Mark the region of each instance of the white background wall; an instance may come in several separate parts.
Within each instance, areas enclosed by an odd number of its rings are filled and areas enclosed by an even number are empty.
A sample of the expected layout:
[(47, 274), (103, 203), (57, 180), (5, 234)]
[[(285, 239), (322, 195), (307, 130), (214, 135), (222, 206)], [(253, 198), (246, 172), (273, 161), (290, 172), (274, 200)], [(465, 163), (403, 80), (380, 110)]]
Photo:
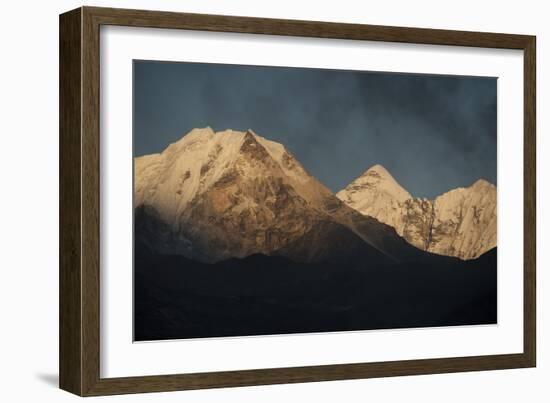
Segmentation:
[[(6, 402), (30, 401), (51, 402), (77, 401), (76, 397), (57, 389), (58, 339), (58, 14), (81, 5), (79, 1), (13, 1), (2, 3), (0, 82), (0, 246), (0, 380), (0, 398)], [(280, 0), (267, 2), (239, 0), (214, 1), (210, 0), (127, 0), (123, 1), (89, 1), (89, 5), (300, 19), (532, 34), (537, 35), (538, 55), (538, 248), (538, 368), (533, 369), (301, 384), (111, 397), (100, 399), (106, 401), (134, 402), (175, 401), (212, 402), (222, 400), (227, 402), (334, 401), (362, 401), (457, 402), (474, 401), (515, 402), (520, 401), (549, 402), (550, 353), (548, 346), (550, 319), (546, 308), (550, 303), (550, 281), (545, 269), (550, 265), (549, 239), (543, 229), (550, 224), (550, 214), (543, 207), (550, 203), (549, 181), (550, 165), (550, 139), (542, 134), (549, 132), (550, 87), (546, 71), (550, 71), (550, 27), (544, 1), (410, 1), (332, 1)]]

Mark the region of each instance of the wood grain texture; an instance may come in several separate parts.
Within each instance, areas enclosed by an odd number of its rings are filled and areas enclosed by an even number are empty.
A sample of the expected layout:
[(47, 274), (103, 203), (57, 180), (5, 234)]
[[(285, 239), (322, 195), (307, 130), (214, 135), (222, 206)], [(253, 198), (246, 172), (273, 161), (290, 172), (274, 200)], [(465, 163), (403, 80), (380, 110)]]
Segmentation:
[[(335, 380), (422, 374), (532, 367), (536, 364), (535, 279), (535, 111), (535, 38), (531, 36), (348, 24), (146, 11), (84, 7), (62, 15), (60, 21), (60, 247), (60, 387), (73, 393), (85, 396), (238, 386)], [(101, 25), (114, 25), (312, 37), (411, 43), (518, 49), (524, 50), (524, 101), (525, 113), (524, 142), (525, 146), (524, 189), (525, 193), (524, 226), (524, 353), (518, 354), (334, 365), (121, 378), (100, 378), (100, 309), (99, 302), (100, 280), (99, 255), (100, 180), (99, 89), (99, 30)]]
[(59, 383), (61, 388), (76, 394), (81, 394), (82, 354), (83, 347), (81, 337), (82, 332), (81, 287), (81, 201), (81, 181), (80, 168), (81, 146), (81, 112), (82, 108), (80, 92), (81, 78), (81, 10), (75, 10), (60, 16), (60, 68), (59, 141), (60, 190), (59, 219), (60, 230), (59, 247), (59, 324), (60, 328), (59, 353)]
[(530, 37), (524, 49), (524, 355), (531, 366), (536, 366), (536, 41), (535, 37)]
[(211, 31), (310, 37), (340, 39), (363, 40), (409, 43), (470, 46), (477, 47), (523, 49), (530, 36), (522, 35), (430, 29), (354, 24), (346, 24), (326, 22), (227, 16), (155, 11), (87, 7), (86, 9), (102, 24), (109, 25), (117, 25)]
[(100, 380), (94, 389), (90, 391), (89, 396), (127, 393), (138, 393), (230, 387), (291, 383), (313, 382), (337, 380), (356, 379), (457, 372), (462, 371), (477, 371), (528, 367), (523, 354), (514, 354), (479, 357), (461, 357), (453, 358), (399, 361), (356, 364), (347, 364), (252, 370), (171, 375), (118, 378), (105, 378)]
[(84, 106), (81, 112), (82, 118), (82, 219), (82, 280), (83, 284), (82, 293), (82, 335), (83, 351), (82, 388), (85, 394), (89, 394), (96, 384), (100, 374), (100, 356), (99, 352), (100, 334), (100, 227), (100, 177), (99, 88), (100, 84), (99, 77), (99, 26), (90, 15), (87, 9), (82, 8), (82, 101)]

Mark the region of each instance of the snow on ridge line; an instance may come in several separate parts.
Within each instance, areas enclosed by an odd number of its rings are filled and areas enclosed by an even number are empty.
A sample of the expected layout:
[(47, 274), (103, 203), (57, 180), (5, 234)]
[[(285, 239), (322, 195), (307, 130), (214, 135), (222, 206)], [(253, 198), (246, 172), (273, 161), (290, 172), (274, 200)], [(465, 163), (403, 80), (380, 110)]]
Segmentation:
[(400, 187), (381, 165), (375, 165), (337, 194), (339, 199), (362, 214), (373, 217), (382, 222), (395, 228), (398, 234), (416, 247), (435, 253), (469, 259), (475, 258), (496, 246), (496, 186), (484, 179), (478, 179), (471, 186), (452, 189), (432, 199), (405, 197), (399, 191)]
[(256, 172), (252, 165), (248, 167), (247, 176), (266, 175), (280, 176), (282, 172), (298, 192), (315, 204), (321, 203), (329, 190), (306, 171), (300, 163), (282, 144), (268, 140), (249, 129), (245, 132), (230, 129), (215, 132), (209, 127), (191, 130), (179, 140), (169, 145), (159, 154), (146, 155), (135, 158), (135, 197), (136, 205), (147, 203), (155, 206), (167, 219), (175, 217), (182, 212), (193, 198), (207, 189), (227, 174), (237, 159), (243, 158), (241, 149), (248, 136), (252, 136), (257, 143), (262, 146), (280, 169), (281, 172), (261, 173), (262, 167), (256, 166), (260, 171)]

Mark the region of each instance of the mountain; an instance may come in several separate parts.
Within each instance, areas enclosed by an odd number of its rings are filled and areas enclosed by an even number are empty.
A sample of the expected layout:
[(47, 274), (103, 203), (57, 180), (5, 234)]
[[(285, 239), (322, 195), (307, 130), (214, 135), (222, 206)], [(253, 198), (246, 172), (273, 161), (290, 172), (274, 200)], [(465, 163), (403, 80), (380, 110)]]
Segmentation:
[(215, 133), (211, 128), (193, 130), (160, 153), (134, 158), (135, 192), (134, 198), (136, 243), (157, 254), (179, 255), (202, 262), (211, 263), (230, 258), (242, 258), (256, 254), (287, 256), (294, 260), (308, 262), (327, 260), (352, 259), (357, 256), (368, 256), (372, 262), (387, 263), (411, 259), (419, 252), (407, 243), (389, 226), (359, 213), (345, 204), (308, 172), (283, 145), (266, 139), (249, 130), (245, 132), (229, 130)]
[(433, 200), (412, 197), (391, 175), (382, 165), (375, 165), (337, 194), (339, 199), (362, 214), (372, 217), (395, 228), (397, 233), (417, 248), (437, 254), (458, 257), (462, 259), (475, 259), (497, 245), (497, 200), (496, 187), (481, 178), (469, 187), (453, 189), (437, 197)]
[(497, 248), (475, 259), (465, 261), (458, 259), (444, 259), (447, 264), (441, 264), (441, 259), (433, 259), (428, 262), (408, 262), (379, 267), (364, 260), (362, 264), (302, 263), (283, 257), (257, 254), (241, 258), (234, 258), (211, 264), (204, 263), (178, 256), (151, 254), (142, 249), (136, 250), (134, 285), (134, 333), (136, 341), (275, 334), (466, 325), (497, 323)]
[[(283, 145), (268, 140), (249, 130), (245, 132), (227, 130), (215, 133), (211, 128), (193, 130), (159, 153), (134, 158), (134, 334), (137, 341), (192, 338), (483, 324), (496, 323), (497, 306), (496, 281), (497, 248), (475, 259), (465, 260), (433, 253), (439, 247), (452, 250), (454, 233), (465, 239), (464, 232), (475, 235), (492, 215), (486, 205), (491, 196), (491, 185), (481, 182), (469, 189), (458, 189), (441, 196), (434, 201), (415, 199), (395, 181), (383, 167), (376, 166), (348, 187), (344, 202), (310, 174)], [(469, 236), (471, 240), (489, 244), (493, 240)]]

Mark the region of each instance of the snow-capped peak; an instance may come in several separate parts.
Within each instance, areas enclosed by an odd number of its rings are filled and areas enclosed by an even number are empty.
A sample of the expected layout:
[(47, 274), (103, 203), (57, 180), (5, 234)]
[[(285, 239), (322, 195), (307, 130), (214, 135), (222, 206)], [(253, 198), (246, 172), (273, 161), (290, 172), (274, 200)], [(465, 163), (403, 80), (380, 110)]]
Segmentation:
[(375, 164), (366, 171), (365, 172), (363, 175), (366, 175), (370, 173), (376, 173), (384, 177), (392, 177), (390, 173), (386, 170), (386, 168), (379, 164)]
[(157, 247), (166, 252), (175, 252), (209, 261), (234, 256), (246, 256), (253, 253), (270, 253), (281, 247), (290, 240), (301, 236), (317, 222), (328, 219), (328, 206), (342, 205), (327, 188), (305, 170), (299, 162), (282, 144), (268, 140), (249, 129), (244, 132), (227, 129), (216, 133), (209, 127), (202, 129), (193, 129), (185, 136), (169, 146), (161, 153), (135, 158), (135, 208), (147, 209), (148, 214), (168, 226), (159, 231), (172, 234), (169, 240), (158, 241)]
[(482, 178), (480, 179), (479, 179), (470, 186), (470, 188), (475, 189), (479, 189), (496, 190), (496, 186), (493, 184)]
[(210, 141), (215, 134), (215, 133), (210, 126), (203, 128), (195, 128), (183, 136), (178, 140), (168, 146), (164, 151), (170, 150), (174, 150), (196, 142), (203, 142)]
[(359, 183), (364, 183), (371, 187), (375, 187), (382, 191), (389, 193), (395, 198), (400, 201), (410, 198), (411, 196), (394, 178), (382, 165), (376, 164), (366, 171), (359, 179)]
[(337, 197), (355, 209), (364, 214), (368, 214), (372, 209), (376, 209), (393, 201), (398, 202), (403, 202), (412, 197), (393, 177), (382, 165), (376, 164), (363, 173), (362, 175), (352, 182), (344, 189), (337, 193)]
[[(134, 199), (140, 236), (139, 241), (159, 253), (182, 255), (205, 262), (213, 262), (231, 257), (243, 257), (258, 253), (288, 253), (292, 258), (309, 260), (316, 258), (308, 252), (311, 243), (316, 239), (325, 238), (335, 231), (361, 250), (365, 248), (383, 259), (398, 260), (401, 254), (409, 256), (414, 249), (406, 245), (393, 230), (375, 220), (366, 218), (340, 201), (328, 188), (307, 172), (297, 159), (281, 144), (267, 139), (250, 130), (243, 132), (230, 129), (215, 133), (211, 128), (195, 129), (160, 153), (135, 158), (135, 188)], [(340, 255), (347, 246), (337, 242), (332, 247), (327, 255)]]
[(476, 258), (496, 245), (496, 186), (481, 178), (468, 187), (461, 187), (447, 191), (433, 200), (414, 198), (398, 184), (388, 171), (380, 165), (375, 165), (336, 195), (348, 205), (361, 213), (372, 217), (395, 228), (398, 234), (417, 247), (435, 253), (455, 256), (465, 259)]
[(311, 176), (283, 145), (263, 138), (250, 129), (245, 132), (228, 129), (216, 133), (209, 127), (192, 130), (182, 138), (168, 146), (162, 153), (143, 156), (135, 158), (135, 206), (145, 204), (154, 206), (162, 217), (168, 221), (173, 221), (195, 197), (223, 179), (227, 180), (229, 174), (247, 177), (251, 179), (265, 177), (284, 177), (286, 181), (312, 204), (319, 204), (324, 196), (331, 192)]

